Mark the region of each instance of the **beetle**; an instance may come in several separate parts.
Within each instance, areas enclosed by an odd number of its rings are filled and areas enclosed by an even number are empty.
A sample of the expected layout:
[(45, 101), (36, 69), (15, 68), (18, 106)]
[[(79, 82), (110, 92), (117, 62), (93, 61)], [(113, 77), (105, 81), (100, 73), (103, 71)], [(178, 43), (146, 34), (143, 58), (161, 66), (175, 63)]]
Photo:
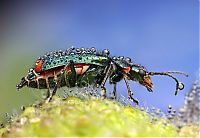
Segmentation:
[(81, 87), (92, 84), (95, 84), (96, 86), (101, 88), (101, 94), (103, 99), (106, 98), (106, 91), (105, 84), (109, 79), (109, 83), (113, 85), (113, 98), (116, 99), (116, 91), (117, 83), (124, 79), (127, 89), (129, 98), (138, 105), (138, 100), (135, 99), (129, 85), (128, 81), (130, 80), (138, 82), (142, 85), (146, 87), (149, 92), (152, 92), (153, 86), (151, 76), (158, 75), (162, 75), (170, 77), (175, 80), (176, 84), (176, 88), (175, 95), (177, 95), (178, 90), (184, 89), (184, 84), (178, 81), (172, 74), (181, 74), (187, 76), (189, 76), (182, 72), (175, 71), (165, 72), (148, 72), (143, 66), (133, 63), (129, 57), (124, 58), (123, 56), (118, 57), (110, 56), (110, 53), (108, 49), (104, 49), (103, 51), (97, 51), (94, 47), (90, 48), (76, 48), (72, 47), (64, 51), (61, 50), (53, 52), (47, 53), (43, 56), (38, 58), (32, 68), (30, 68), (27, 75), (21, 79), (21, 82), (16, 86), (18, 90), (25, 86), (33, 88), (42, 89), (48, 89), (47, 101), (49, 102), (55, 94), (58, 88), (65, 86), (70, 87)]

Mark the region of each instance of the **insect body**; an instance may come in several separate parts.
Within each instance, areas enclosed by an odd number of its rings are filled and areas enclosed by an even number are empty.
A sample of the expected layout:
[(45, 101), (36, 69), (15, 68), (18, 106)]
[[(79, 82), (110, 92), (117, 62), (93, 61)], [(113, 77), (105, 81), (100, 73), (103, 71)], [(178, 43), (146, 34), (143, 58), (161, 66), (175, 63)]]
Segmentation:
[(179, 82), (172, 74), (174, 73), (181, 74), (188, 76), (181, 72), (149, 72), (143, 67), (139, 65), (132, 63), (130, 58), (118, 57), (113, 57), (109, 56), (109, 51), (106, 49), (101, 52), (97, 52), (95, 48), (90, 48), (86, 49), (82, 48), (75, 48), (71, 47), (65, 51), (58, 51), (45, 54), (44, 56), (37, 59), (33, 68), (29, 69), (28, 73), (29, 74), (22, 78), (20, 83), (17, 85), (17, 89), (20, 89), (25, 86), (34, 88), (43, 89), (48, 89), (48, 101), (50, 101), (53, 95), (55, 95), (57, 88), (65, 86), (69, 87), (73, 87), (77, 86), (80, 87), (84, 86), (88, 84), (94, 84), (102, 89), (102, 97), (105, 98), (106, 96), (106, 91), (105, 84), (108, 79), (110, 84), (113, 84), (114, 88), (113, 90), (114, 98), (116, 98), (116, 87), (118, 82), (124, 79), (127, 87), (129, 98), (137, 104), (139, 102), (134, 98), (129, 85), (128, 80), (136, 81), (147, 88), (148, 91), (152, 91), (153, 85), (150, 76), (157, 75), (164, 75), (170, 77), (176, 81), (176, 90), (175, 95), (177, 94), (178, 90), (182, 90), (184, 87), (183, 83)]

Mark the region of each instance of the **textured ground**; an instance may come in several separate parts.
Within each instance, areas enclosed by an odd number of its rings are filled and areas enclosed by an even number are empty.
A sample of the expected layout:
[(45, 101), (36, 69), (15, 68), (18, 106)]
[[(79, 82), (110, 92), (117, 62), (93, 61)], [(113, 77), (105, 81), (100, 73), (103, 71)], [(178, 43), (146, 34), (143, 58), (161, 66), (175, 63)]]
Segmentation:
[(116, 102), (108, 100), (101, 100), (97, 99), (83, 100), (74, 97), (70, 97), (64, 100), (60, 98), (55, 97), (51, 103), (45, 103), (31, 107), (27, 107), (24, 112), (20, 116), (13, 120), (11, 124), (0, 130), (1, 135), (4, 136), (14, 137), (21, 136), (32, 136), (36, 137), (45, 136), (50, 136), (54, 137), (59, 136), (79, 136), (77, 137), (86, 136), (114, 136), (131, 137), (135, 136), (139, 137), (146, 136), (158, 136), (162, 137), (169, 136), (194, 136), (193, 130), (196, 129), (198, 132), (198, 128), (190, 126), (186, 128), (182, 128), (178, 134), (177, 128), (173, 125), (169, 123), (169, 120), (158, 118), (153, 119), (145, 112), (135, 108), (128, 106), (123, 106)]

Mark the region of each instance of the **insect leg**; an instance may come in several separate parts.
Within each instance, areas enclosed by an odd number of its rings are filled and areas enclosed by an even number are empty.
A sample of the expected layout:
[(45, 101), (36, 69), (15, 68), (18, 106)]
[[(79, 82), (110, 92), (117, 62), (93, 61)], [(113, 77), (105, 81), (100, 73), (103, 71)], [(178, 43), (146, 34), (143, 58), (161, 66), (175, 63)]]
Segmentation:
[(64, 69), (63, 68), (60, 72), (60, 77), (58, 77), (55, 75), (54, 74), (55, 85), (53, 89), (49, 88), (48, 93), (47, 102), (50, 102), (52, 98), (56, 93), (57, 90), (60, 86), (61, 80), (61, 76), (64, 75), (64, 71), (65, 72), (67, 67), (69, 66), (71, 70), (72, 74), (72, 76), (71, 80), (73, 80), (73, 84), (75, 85), (76, 81), (76, 72), (74, 66), (74, 62), (73, 61), (69, 61), (71, 62), (65, 66)]
[[(74, 87), (77, 81), (76, 75), (76, 71), (74, 65), (74, 63), (71, 59), (70, 62), (66, 65), (65, 66), (60, 72), (60, 75), (61, 77), (57, 80), (60, 81), (59, 83), (58, 81), (58, 86), (61, 82), (61, 79), (62, 75), (64, 75), (64, 80), (65, 78), (66, 85), (68, 85), (68, 87)], [(68, 72), (71, 71), (70, 76)]]
[(105, 99), (106, 97), (106, 91), (105, 84), (111, 72), (113, 64), (112, 66), (112, 62), (109, 66), (109, 67), (106, 72), (105, 77), (104, 77), (100, 86), (102, 90), (101, 93), (102, 91), (102, 98)]
[(115, 99), (116, 101), (117, 95), (116, 96), (117, 92), (116, 91), (117, 83), (114, 83), (113, 86), (113, 99)]
[(58, 87), (57, 82), (55, 86), (53, 89), (48, 89), (48, 94), (47, 103), (51, 101), (53, 96), (55, 95)]
[(138, 105), (139, 104), (138, 100), (134, 99), (133, 94), (128, 83), (128, 82), (127, 78), (124, 78), (125, 83), (128, 91), (129, 99), (136, 103)]
[(66, 67), (69, 66), (71, 71), (71, 75), (72, 75), (70, 79), (70, 85), (75, 86), (77, 80), (76, 77), (76, 71), (74, 67), (74, 63), (71, 59), (70, 62)]
[(49, 102), (53, 99), (52, 98), (56, 93), (57, 89), (60, 85), (60, 81), (61, 77), (57, 77), (56, 73), (54, 71), (54, 78), (55, 86), (52, 88), (50, 88), (48, 89), (48, 93), (47, 102)]

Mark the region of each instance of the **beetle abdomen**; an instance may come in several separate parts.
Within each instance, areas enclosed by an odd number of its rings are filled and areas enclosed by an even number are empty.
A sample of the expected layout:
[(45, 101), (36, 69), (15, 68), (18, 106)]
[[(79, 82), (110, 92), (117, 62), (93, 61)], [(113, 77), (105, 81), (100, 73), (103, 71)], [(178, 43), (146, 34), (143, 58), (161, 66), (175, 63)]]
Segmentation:
[(34, 81), (29, 81), (27, 86), (33, 88), (42, 89), (46, 89), (49, 87), (47, 85), (48, 83), (46, 79), (40, 78), (42, 79), (32, 80)]
[[(34, 80), (29, 82), (27, 86), (31, 88), (44, 89), (54, 88), (56, 85), (56, 83), (54, 77), (48, 77), (46, 78), (42, 78)], [(67, 85), (65, 79), (63, 77), (65, 76), (61, 77), (61, 81), (60, 86), (62, 87)]]

